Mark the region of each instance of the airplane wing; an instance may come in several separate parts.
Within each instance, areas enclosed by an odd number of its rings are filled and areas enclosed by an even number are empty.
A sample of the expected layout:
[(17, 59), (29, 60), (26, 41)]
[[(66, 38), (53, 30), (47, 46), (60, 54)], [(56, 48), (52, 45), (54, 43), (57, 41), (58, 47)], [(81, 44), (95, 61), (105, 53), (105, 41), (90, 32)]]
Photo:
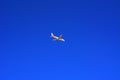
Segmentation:
[(61, 40), (62, 36), (62, 35), (60, 35), (59, 37)]

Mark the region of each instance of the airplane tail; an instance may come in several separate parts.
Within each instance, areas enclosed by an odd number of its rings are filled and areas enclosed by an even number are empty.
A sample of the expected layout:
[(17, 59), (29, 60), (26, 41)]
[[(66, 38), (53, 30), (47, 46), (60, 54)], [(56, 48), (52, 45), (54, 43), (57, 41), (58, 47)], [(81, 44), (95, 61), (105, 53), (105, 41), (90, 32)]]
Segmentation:
[(51, 37), (54, 36), (53, 32), (52, 34), (51, 32)]

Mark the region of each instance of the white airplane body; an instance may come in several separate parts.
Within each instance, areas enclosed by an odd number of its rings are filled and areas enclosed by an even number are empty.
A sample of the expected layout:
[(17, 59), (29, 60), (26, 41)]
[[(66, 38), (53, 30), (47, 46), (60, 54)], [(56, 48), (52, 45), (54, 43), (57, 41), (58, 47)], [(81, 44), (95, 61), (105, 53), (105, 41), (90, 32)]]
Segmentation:
[(62, 37), (62, 35), (61, 35), (58, 37), (56, 36), (52, 33), (51, 32), (51, 36), (54, 40), (59, 41), (57, 40), (65, 42), (63, 41), (65, 41)]

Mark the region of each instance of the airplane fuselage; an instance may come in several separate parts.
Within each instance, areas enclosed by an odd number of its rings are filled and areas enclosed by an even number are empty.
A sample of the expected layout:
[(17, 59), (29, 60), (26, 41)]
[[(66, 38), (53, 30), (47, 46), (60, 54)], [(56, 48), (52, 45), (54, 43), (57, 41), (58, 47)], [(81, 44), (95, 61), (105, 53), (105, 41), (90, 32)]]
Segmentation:
[(56, 40), (60, 40), (62, 38), (56, 37), (51, 37), (54, 38)]

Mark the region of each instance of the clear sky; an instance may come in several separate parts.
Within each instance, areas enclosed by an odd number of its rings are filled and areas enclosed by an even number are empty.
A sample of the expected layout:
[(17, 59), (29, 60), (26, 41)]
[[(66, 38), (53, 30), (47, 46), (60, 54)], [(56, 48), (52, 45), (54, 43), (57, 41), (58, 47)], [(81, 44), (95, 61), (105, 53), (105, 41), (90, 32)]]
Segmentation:
[[(1, 0), (0, 3), (0, 80), (120, 80), (120, 1), (114, 0), (77, 0), (79, 1), (73, 0), (48, 0), (50, 1), (44, 0)], [(65, 38), (65, 42), (57, 42), (53, 41), (50, 37), (51, 31), (56, 35), (64, 34), (63, 35), (64, 40)]]

